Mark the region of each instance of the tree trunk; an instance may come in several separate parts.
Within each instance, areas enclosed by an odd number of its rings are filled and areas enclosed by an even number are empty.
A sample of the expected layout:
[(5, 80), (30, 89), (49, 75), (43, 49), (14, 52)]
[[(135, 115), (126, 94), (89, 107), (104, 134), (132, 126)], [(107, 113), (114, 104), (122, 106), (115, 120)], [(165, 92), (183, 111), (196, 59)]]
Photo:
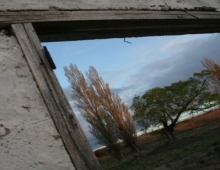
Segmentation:
[(171, 125), (167, 126), (164, 126), (164, 127), (163, 131), (165, 135), (168, 139), (172, 141), (176, 139), (175, 135), (174, 134), (174, 127)]
[(112, 150), (115, 157), (120, 160), (124, 159), (124, 156), (121, 151), (121, 148), (116, 148), (118, 149)]
[(139, 150), (135, 144), (132, 145), (134, 146), (132, 146), (134, 151), (138, 153), (139, 153)]
[(136, 144), (136, 142), (126, 141), (125, 140), (125, 144), (129, 147), (135, 152), (139, 153), (139, 150)]
[(117, 156), (119, 160), (124, 159), (124, 155), (120, 152), (119, 153), (118, 151)]

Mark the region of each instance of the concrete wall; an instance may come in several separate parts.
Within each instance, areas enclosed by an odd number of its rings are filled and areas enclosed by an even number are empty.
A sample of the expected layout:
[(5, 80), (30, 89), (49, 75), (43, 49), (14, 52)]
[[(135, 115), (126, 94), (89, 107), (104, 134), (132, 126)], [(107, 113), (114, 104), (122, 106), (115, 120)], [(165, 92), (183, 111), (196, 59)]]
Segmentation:
[(73, 170), (74, 168), (59, 136), (58, 132), (57, 132), (42, 98), (34, 80), (21, 50), (16, 40), (13, 36), (6, 36), (1, 31), (0, 36), (0, 111), (0, 170)]
[(220, 11), (220, 0), (119, 0), (64, 0), (1, 0), (0, 5), (0, 11), (4, 11), (33, 10), (78, 10), (89, 9), (107, 10), (111, 9), (116, 10), (127, 10), (131, 9), (132, 10), (136, 9), (153, 10), (170, 10), (168, 9), (179, 10), (198, 10), (198, 8), (209, 7), (213, 8)]

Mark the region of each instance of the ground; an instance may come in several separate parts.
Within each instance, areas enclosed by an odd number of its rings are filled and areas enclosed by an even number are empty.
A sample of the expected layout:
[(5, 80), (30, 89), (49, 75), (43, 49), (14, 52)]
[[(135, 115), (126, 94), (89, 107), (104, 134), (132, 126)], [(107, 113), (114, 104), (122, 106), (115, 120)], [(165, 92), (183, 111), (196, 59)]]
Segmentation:
[(118, 160), (108, 153), (104, 149), (95, 153), (99, 156), (98, 158), (104, 170), (153, 170), (151, 169), (160, 170), (187, 170), (191, 169), (196, 170), (196, 169), (203, 170), (220, 170), (220, 109), (216, 109), (203, 115), (184, 121), (178, 124), (175, 129), (175, 135), (177, 136), (177, 140), (172, 142), (168, 141), (161, 133), (160, 131), (138, 137), (138, 142), (140, 150), (139, 154), (132, 153), (128, 148), (123, 148), (123, 152), (126, 158), (122, 160)]

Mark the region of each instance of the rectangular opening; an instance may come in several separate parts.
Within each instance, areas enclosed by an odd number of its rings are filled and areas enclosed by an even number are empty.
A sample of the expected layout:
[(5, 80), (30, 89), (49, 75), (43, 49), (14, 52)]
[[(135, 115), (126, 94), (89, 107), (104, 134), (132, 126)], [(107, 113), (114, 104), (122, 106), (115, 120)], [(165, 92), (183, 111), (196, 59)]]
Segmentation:
[[(69, 66), (70, 63), (76, 64), (79, 70), (84, 73), (88, 70), (89, 66), (94, 66), (97, 70), (105, 82), (109, 83), (112, 92), (118, 93), (129, 109), (132, 103), (132, 100), (135, 95), (142, 95), (145, 91), (155, 87), (163, 87), (179, 81), (185, 81), (195, 73), (205, 69), (201, 61), (206, 57), (213, 59), (216, 63), (220, 63), (218, 43), (220, 45), (220, 34), (216, 33), (211, 34), (189, 34), (173, 36), (153, 36), (134, 38), (120, 38), (100, 40), (71, 41), (67, 42), (63, 42), (43, 43), (49, 50), (57, 67), (55, 71), (57, 77), (72, 107), (74, 102), (70, 95), (71, 93), (71, 88), (63, 69), (64, 66)], [(80, 113), (75, 107), (74, 110), (88, 139), (92, 149), (96, 150), (101, 146), (91, 133), (89, 133), (88, 123), (80, 116)], [(142, 134), (140, 125), (136, 124), (137, 132), (140, 136)], [(192, 116), (189, 114), (184, 114), (180, 120), (184, 120)], [(181, 133), (188, 130), (187, 127), (183, 127), (178, 133)], [(148, 132), (152, 130), (151, 127)]]

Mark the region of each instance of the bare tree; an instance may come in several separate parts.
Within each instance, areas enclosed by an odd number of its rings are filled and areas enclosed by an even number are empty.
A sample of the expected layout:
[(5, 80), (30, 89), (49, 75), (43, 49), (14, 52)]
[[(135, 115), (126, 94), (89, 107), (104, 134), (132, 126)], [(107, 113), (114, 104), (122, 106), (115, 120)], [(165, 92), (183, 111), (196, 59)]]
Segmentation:
[(220, 65), (219, 65), (212, 60), (208, 58), (204, 58), (202, 61), (203, 65), (209, 70), (213, 72), (212, 76), (213, 88), (218, 92), (220, 92)]

